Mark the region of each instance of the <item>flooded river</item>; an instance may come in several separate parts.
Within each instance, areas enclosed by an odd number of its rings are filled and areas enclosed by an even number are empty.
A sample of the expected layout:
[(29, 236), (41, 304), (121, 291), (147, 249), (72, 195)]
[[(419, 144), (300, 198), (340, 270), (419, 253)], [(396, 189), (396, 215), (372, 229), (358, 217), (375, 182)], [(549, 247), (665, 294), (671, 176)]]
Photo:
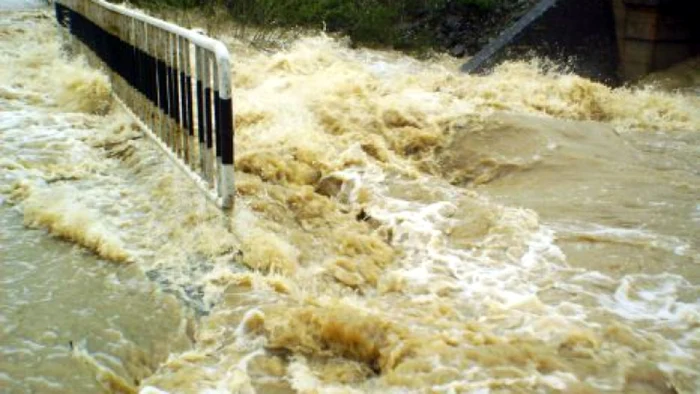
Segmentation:
[(651, 88), (610, 88), (572, 75), (544, 71), (535, 63), (508, 63), (488, 76), (463, 76), (449, 60), (418, 61), (396, 53), (353, 49), (328, 36), (302, 37), (280, 51), (258, 51), (223, 33), (232, 53), (236, 133), (237, 201), (233, 216), (223, 217), (141, 134), (130, 118), (111, 102), (108, 79), (80, 62), (62, 57), (50, 10), (0, 12), (0, 282), (0, 387), (9, 392), (276, 393), (499, 393), (503, 392), (632, 393), (693, 393), (700, 390), (700, 104), (695, 67), (678, 93)]

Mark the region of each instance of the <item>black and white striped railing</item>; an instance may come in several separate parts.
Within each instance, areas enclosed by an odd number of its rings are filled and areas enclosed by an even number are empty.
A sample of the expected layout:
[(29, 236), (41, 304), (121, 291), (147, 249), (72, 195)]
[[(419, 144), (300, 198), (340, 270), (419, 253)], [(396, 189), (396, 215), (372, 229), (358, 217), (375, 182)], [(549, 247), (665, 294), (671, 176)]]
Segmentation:
[(56, 19), (77, 45), (90, 62), (103, 67), (110, 76), (115, 97), (141, 122), (146, 132), (167, 155), (221, 208), (232, 208), (234, 196), (234, 151), (229, 52), (221, 42), (170, 23), (100, 0), (55, 0)]

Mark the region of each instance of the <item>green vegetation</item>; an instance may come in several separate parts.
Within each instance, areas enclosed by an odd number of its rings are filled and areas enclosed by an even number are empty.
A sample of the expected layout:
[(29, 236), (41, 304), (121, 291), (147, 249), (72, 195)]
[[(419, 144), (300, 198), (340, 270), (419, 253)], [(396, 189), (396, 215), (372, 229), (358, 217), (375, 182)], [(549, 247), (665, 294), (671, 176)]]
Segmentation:
[(348, 35), (354, 43), (371, 46), (386, 46), (402, 49), (417, 49), (434, 46), (434, 20), (447, 13), (449, 9), (469, 7), (481, 11), (487, 11), (497, 6), (505, 0), (213, 0), (132, 0), (136, 5), (148, 8), (172, 7), (181, 9), (194, 8), (214, 14), (216, 9), (225, 9), (230, 17), (240, 24), (265, 28), (276, 27), (289, 28), (304, 27), (324, 29), (330, 32), (340, 32)]

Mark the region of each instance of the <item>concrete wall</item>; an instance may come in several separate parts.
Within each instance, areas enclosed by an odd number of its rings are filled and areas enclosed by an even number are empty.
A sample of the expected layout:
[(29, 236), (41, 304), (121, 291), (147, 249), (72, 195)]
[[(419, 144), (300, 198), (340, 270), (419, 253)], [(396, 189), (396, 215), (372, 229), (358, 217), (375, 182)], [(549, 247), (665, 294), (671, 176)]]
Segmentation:
[(473, 72), (484, 72), (501, 62), (509, 59), (548, 58), (582, 76), (614, 85), (619, 83), (618, 66), (618, 54), (614, 20), (610, 0), (544, 0), (532, 10), (533, 15), (523, 17), (530, 20), (516, 31), (510, 31), (510, 37), (503, 36), (493, 42), (483, 50), (493, 52), (487, 59), (479, 59), (479, 53), (464, 66), (463, 70)]
[(692, 0), (613, 0), (618, 40), (621, 76), (626, 80), (635, 80), (650, 72), (663, 69), (686, 59), (700, 54), (699, 48), (700, 38), (700, 1)]
[(524, 20), (506, 31), (463, 66), (463, 71), (483, 73), (504, 60), (537, 57), (548, 58), (580, 75), (612, 85), (634, 80), (650, 72), (666, 68), (678, 62), (700, 54), (700, 0), (543, 0)]

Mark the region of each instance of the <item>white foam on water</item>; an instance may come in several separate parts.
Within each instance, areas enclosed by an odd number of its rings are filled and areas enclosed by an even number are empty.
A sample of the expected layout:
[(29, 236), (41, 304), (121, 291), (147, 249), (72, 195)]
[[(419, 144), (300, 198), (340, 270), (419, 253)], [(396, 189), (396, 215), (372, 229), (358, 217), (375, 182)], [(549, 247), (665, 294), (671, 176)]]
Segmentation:
[(618, 315), (630, 320), (649, 320), (659, 325), (676, 325), (691, 327), (700, 323), (700, 299), (693, 302), (684, 302), (679, 299), (681, 290), (699, 289), (692, 285), (684, 278), (678, 275), (667, 274), (657, 275), (627, 275), (622, 278), (613, 296), (606, 295), (600, 297), (601, 304)]
[[(369, 215), (393, 230), (393, 243), (406, 253), (397, 272), (419, 289), (435, 280), (445, 277), (445, 269), (454, 280), (450, 283), (459, 289), (459, 294), (465, 301), (484, 300), (491, 306), (504, 310), (512, 309), (536, 300), (537, 285), (524, 279), (523, 274), (539, 269), (556, 271), (564, 261), (564, 255), (554, 244), (554, 231), (536, 226), (535, 214), (524, 210), (505, 208), (502, 218), (504, 224), (523, 229), (531, 229), (529, 233), (525, 232), (515, 235), (525, 239), (526, 252), (520, 256), (502, 256), (498, 259), (491, 259), (482, 248), (473, 251), (448, 247), (449, 228), (462, 220), (454, 217), (457, 208), (454, 203), (447, 201), (428, 203), (404, 200), (383, 195), (378, 198), (379, 204), (365, 207)], [(345, 178), (353, 180), (354, 190), (363, 185), (381, 194), (384, 187), (385, 178), (370, 173), (365, 170), (364, 174), (352, 173), (341, 173)], [(483, 241), (482, 246), (488, 248), (489, 239)], [(484, 311), (474, 310), (476, 315)]]
[(643, 244), (651, 247), (669, 251), (682, 256), (686, 255), (692, 251), (689, 241), (678, 238), (680, 237), (659, 234), (644, 228), (624, 228), (607, 226), (594, 223), (580, 223), (557, 223), (552, 225), (552, 228), (563, 234), (599, 239), (602, 241), (615, 242), (623, 244)]
[[(557, 230), (563, 228), (541, 226), (532, 212), (504, 207), (502, 220), (522, 231), (518, 235), (525, 245), (525, 252), (518, 256), (505, 253), (494, 260), (482, 249), (467, 250), (450, 248), (448, 239), (449, 227), (461, 219), (454, 217), (457, 207), (452, 201), (424, 202), (394, 198), (388, 195), (387, 180), (382, 174), (364, 168), (360, 171), (347, 170), (337, 175), (347, 181), (344, 190), (352, 205), (361, 186), (369, 188), (380, 195), (377, 205), (362, 206), (370, 216), (393, 230), (393, 243), (405, 252), (400, 267), (395, 270), (413, 289), (415, 303), (429, 302), (437, 296), (432, 285), (445, 279), (445, 272), (453, 279), (448, 287), (458, 290), (459, 297), (464, 301), (462, 312), (477, 317), (480, 322), (488, 322), (504, 313), (510, 314), (507, 320), (515, 322), (513, 328), (499, 327), (515, 334), (535, 337), (544, 341), (557, 340), (577, 327), (600, 330), (601, 322), (589, 319), (598, 309), (571, 301), (549, 304), (541, 302), (537, 294), (547, 285), (591, 296), (603, 310), (610, 312), (632, 325), (638, 320), (653, 324), (636, 332), (654, 336), (658, 346), (665, 346), (669, 358), (677, 361), (659, 364), (670, 374), (681, 373), (697, 377), (698, 373), (682, 366), (699, 358), (698, 349), (683, 351), (684, 346), (696, 347), (698, 324), (700, 320), (700, 300), (681, 301), (679, 292), (686, 291), (697, 294), (698, 288), (680, 276), (666, 273), (658, 275), (626, 275), (617, 280), (600, 272), (568, 268), (565, 254), (556, 245)], [(677, 249), (682, 241), (673, 237), (664, 238), (641, 229), (622, 229), (591, 225), (584, 228), (577, 226), (575, 231), (602, 237), (612, 237), (628, 242), (654, 240), (651, 244)], [(435, 392), (451, 392), (458, 389), (467, 392), (490, 392), (488, 388), (478, 387), (494, 383), (471, 377), (471, 383), (456, 381), (444, 386), (433, 386)], [(575, 375), (563, 373), (524, 380), (539, 379), (540, 383), (557, 390), (565, 390), (567, 385), (578, 381)], [(622, 381), (608, 378), (589, 378), (586, 382), (602, 390), (617, 390)], [(663, 328), (680, 333), (691, 331), (692, 338), (673, 339), (655, 334)], [(479, 247), (487, 249), (490, 243), (487, 238)], [(498, 383), (507, 386), (516, 382), (505, 380)], [(600, 290), (605, 288), (612, 289), (611, 294)], [(570, 226), (563, 231), (573, 231)]]
[(143, 386), (139, 391), (139, 393), (144, 394), (170, 394), (169, 392), (152, 386)]

